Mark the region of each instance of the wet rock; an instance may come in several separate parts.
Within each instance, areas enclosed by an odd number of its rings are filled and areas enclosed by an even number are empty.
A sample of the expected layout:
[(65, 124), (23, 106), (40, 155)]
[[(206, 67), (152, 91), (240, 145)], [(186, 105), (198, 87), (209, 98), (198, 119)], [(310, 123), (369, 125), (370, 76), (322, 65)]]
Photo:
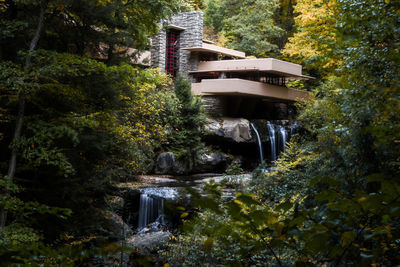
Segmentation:
[(176, 164), (175, 158), (173, 153), (171, 152), (162, 152), (164, 153), (160, 153), (157, 158), (156, 163), (155, 173), (158, 174), (164, 174), (173, 173), (174, 168)]
[(205, 127), (205, 135), (214, 135), (229, 139), (235, 142), (247, 142), (252, 140), (251, 130), (250, 123), (247, 119), (239, 118), (222, 118), (218, 120), (209, 118), (208, 121), (209, 122)]
[(167, 226), (164, 225), (158, 221), (156, 221), (154, 222), (149, 224), (140, 230), (137, 234), (140, 235), (153, 232), (166, 231), (167, 231)]
[(184, 159), (176, 159), (173, 153), (171, 152), (163, 152), (158, 155), (156, 162), (155, 173), (159, 174), (182, 175), (187, 174), (191, 171), (191, 167), (189, 165), (189, 161)]
[(134, 235), (127, 239), (126, 240), (126, 246), (129, 247), (134, 248), (138, 248), (142, 255), (143, 254), (147, 254), (149, 250), (156, 248), (167, 242), (170, 237), (172, 234), (168, 231), (155, 231), (153, 232), (149, 232), (147, 233)]
[(194, 169), (194, 171), (199, 173), (214, 172), (223, 172), (231, 161), (230, 157), (227, 154), (223, 153), (204, 153), (199, 156), (198, 160)]

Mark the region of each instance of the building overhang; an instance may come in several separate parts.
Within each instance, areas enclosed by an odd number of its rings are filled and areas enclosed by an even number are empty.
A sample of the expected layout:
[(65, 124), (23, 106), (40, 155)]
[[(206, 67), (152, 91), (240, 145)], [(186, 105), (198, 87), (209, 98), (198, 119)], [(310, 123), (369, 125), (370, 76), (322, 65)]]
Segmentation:
[(180, 31), (184, 31), (186, 29), (184, 28), (176, 25), (170, 24), (165, 27), (168, 29), (172, 29)]
[(224, 73), (228, 73), (232, 72), (237, 73), (253, 73), (268, 74), (272, 74), (276, 76), (283, 77), (284, 77), (290, 80), (304, 80), (315, 79), (315, 78), (310, 76), (304, 75), (299, 75), (289, 74), (285, 72), (273, 71), (260, 70), (260, 69), (255, 68), (253, 69), (230, 69), (210, 70), (203, 70), (189, 71), (189, 74), (202, 74), (209, 73), (213, 74)]
[(236, 57), (236, 58), (245, 59), (246, 57), (245, 53), (240, 51), (235, 50), (221, 47), (205, 42), (203, 42), (201, 47), (188, 47), (182, 48), (180, 49), (195, 52), (203, 52), (208, 53), (221, 54), (225, 56)]
[(221, 72), (257, 72), (270, 73), (279, 76), (296, 79), (313, 79), (313, 77), (302, 75), (302, 67), (301, 65), (288, 62), (271, 58), (264, 59), (254, 59), (232, 60), (208, 61), (204, 61), (199, 63), (197, 70), (188, 73), (194, 74), (198, 73)]
[(298, 90), (281, 86), (274, 85), (253, 81), (234, 78), (235, 79), (204, 79), (199, 83), (192, 83), (192, 90), (195, 95), (205, 96), (208, 95), (238, 95), (256, 97), (285, 101), (293, 101), (291, 102), (307, 100), (311, 98), (311, 93), (309, 92)]

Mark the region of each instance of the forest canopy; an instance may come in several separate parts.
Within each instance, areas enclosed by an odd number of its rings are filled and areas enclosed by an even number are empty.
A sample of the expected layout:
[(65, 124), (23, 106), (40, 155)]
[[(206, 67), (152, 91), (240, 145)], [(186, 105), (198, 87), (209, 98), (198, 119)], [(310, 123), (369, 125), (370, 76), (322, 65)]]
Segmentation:
[[(192, 190), (193, 207), (190, 211), (180, 206), (182, 227), (160, 251), (157, 264), (176, 266), (286, 266), (359, 265), (394, 266), (400, 264), (400, 90), (399, 86), (400, 38), (399, 2), (390, 0), (244, 0), (217, 0), (195, 1), (173, 0), (134, 1), (120, 0), (0, 0), (0, 262), (6, 266), (77, 266), (114, 265), (109, 258), (125, 248), (115, 245), (120, 237), (110, 230), (110, 216), (107, 197), (114, 192), (116, 183), (135, 179), (137, 174), (148, 173), (158, 152), (168, 148), (192, 165), (196, 164), (196, 156), (203, 148), (201, 131), (204, 121), (200, 100), (192, 95), (189, 81), (180, 75), (173, 86), (172, 78), (157, 69), (132, 66), (131, 61), (150, 46), (149, 37), (159, 30), (161, 20), (170, 18), (173, 13), (201, 9), (204, 13), (204, 37), (231, 48), (241, 50), (254, 57), (274, 57), (301, 64), (315, 80), (292, 85), (312, 91), (311, 101), (298, 103), (298, 120), (304, 131), (289, 142), (285, 152), (275, 163), (274, 171), (266, 173), (263, 165), (255, 170), (247, 188), (237, 187), (233, 199), (224, 198), (222, 185), (212, 183), (205, 185), (204, 195)], [(157, 263), (155, 259), (143, 259), (132, 254), (133, 261)], [(127, 49), (134, 47), (136, 52), (128, 55)]]

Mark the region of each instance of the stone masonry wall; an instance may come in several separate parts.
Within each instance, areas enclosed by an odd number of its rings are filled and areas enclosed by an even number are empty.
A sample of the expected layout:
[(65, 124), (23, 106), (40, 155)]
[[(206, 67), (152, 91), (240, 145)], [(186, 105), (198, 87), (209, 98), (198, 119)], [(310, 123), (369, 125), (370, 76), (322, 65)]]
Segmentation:
[(166, 31), (164, 30), (160, 30), (160, 31), (157, 35), (152, 38), (151, 55), (151, 65), (154, 67), (158, 67), (163, 71), (165, 70), (166, 52)]
[(218, 96), (202, 96), (202, 103), (205, 110), (207, 114), (213, 117), (219, 117), (224, 116), (222, 115), (226, 113), (226, 101), (224, 97)]
[[(194, 47), (202, 47), (203, 31), (203, 13), (198, 11), (191, 11), (173, 15), (172, 20), (166, 23), (175, 25), (186, 29), (180, 32), (180, 38), (178, 50), (179, 50), (179, 72), (187, 74), (191, 70), (197, 70), (199, 59), (198, 53), (182, 50), (179, 48)], [(162, 29), (157, 35), (152, 38), (151, 58), (153, 67), (160, 67), (161, 71), (165, 71), (166, 37), (166, 30)]]

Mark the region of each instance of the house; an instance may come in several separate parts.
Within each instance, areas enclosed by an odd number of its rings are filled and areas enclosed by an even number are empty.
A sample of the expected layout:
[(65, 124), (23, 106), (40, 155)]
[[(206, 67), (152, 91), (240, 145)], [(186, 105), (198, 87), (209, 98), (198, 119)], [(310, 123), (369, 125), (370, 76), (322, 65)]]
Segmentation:
[(214, 116), (241, 117), (252, 119), (260, 118), (273, 120), (290, 118), (294, 110), (293, 105), (296, 101), (309, 98), (309, 92), (294, 89), (287, 86), (288, 81), (307, 79), (312, 78), (302, 75), (302, 66), (297, 64), (271, 58), (256, 59), (252, 58), (247, 58), (244, 52), (238, 51), (217, 46), (211, 42), (203, 39), (203, 13), (198, 11), (179, 13), (173, 16), (170, 21), (165, 21), (163, 29), (152, 38), (151, 57), (151, 65), (159, 68), (172, 76), (176, 76), (178, 72), (188, 75), (192, 81), (192, 90), (194, 94), (202, 96), (204, 106), (209, 113)]

